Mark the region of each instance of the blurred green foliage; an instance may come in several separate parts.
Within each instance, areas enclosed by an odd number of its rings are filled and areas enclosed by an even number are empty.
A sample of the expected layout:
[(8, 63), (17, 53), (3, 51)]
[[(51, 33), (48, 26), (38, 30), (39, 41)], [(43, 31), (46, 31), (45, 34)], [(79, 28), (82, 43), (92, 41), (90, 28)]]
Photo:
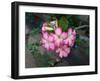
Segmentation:
[(78, 16), (72, 15), (68, 16), (67, 15), (68, 22), (69, 20), (69, 25), (67, 26), (72, 27), (74, 28), (79, 26), (80, 20), (79, 16), (77, 15)]
[(41, 28), (37, 27), (33, 29), (30, 33), (31, 36), (33, 36), (40, 33), (41, 32)]
[(34, 59), (35, 59), (36, 65), (39, 67), (46, 67), (53, 66), (55, 64), (55, 60), (53, 59), (53, 55), (52, 54), (48, 52), (48, 54), (46, 51), (46, 54), (42, 54), (40, 50), (39, 49), (40, 44), (38, 43), (31, 43), (33, 44), (28, 44), (28, 46), (27, 46), (29, 50), (30, 50), (32, 54)]
[(58, 26), (61, 27), (62, 27), (63, 31), (66, 31), (68, 27), (68, 21), (66, 17), (65, 16), (61, 16), (59, 20), (58, 21)]

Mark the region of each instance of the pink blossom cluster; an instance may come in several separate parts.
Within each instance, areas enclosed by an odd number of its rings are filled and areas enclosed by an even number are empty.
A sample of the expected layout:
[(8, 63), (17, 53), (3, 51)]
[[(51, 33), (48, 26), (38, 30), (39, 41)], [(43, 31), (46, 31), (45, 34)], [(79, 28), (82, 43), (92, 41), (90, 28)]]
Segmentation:
[(46, 49), (50, 51), (55, 51), (58, 55), (60, 58), (66, 57), (70, 54), (70, 50), (73, 45), (74, 45), (76, 37), (76, 31), (74, 29), (70, 28), (67, 30), (65, 31), (67, 32), (62, 31), (62, 29), (63, 28), (59, 27), (54, 28), (53, 32), (48, 32), (47, 24), (45, 22), (42, 27), (42, 36), (41, 40), (42, 46)]

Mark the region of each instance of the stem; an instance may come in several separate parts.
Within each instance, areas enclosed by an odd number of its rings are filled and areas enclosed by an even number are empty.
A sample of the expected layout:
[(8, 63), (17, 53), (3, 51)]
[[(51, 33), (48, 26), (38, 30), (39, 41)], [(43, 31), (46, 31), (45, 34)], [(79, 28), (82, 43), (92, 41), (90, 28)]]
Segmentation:
[(83, 28), (88, 27), (88, 25), (84, 25), (74, 28), (77, 30)]

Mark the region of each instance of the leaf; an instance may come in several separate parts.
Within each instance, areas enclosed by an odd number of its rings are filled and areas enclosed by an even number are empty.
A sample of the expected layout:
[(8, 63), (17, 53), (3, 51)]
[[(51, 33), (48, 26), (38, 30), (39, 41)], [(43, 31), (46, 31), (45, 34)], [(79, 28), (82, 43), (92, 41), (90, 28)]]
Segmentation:
[(61, 16), (59, 20), (58, 18), (58, 26), (61, 27), (62, 27), (63, 31), (66, 31), (68, 27), (68, 22), (66, 17), (65, 16)]
[(28, 45), (28, 49), (31, 51), (32, 55), (35, 60), (37, 66), (40, 67), (46, 67), (53, 66), (55, 62), (55, 61), (56, 60), (52, 59), (53, 55), (52, 53), (47, 53), (49, 52), (42, 54), (41, 55), (41, 51), (39, 49), (40, 44), (37, 42), (36, 43), (32, 43)]
[(38, 27), (36, 28), (34, 28), (30, 33), (31, 36), (33, 36), (40, 33), (41, 29)]
[(42, 54), (38, 52), (40, 51), (36, 52), (35, 50), (33, 54), (32, 54), (36, 61), (37, 66), (40, 67), (46, 67), (53, 66), (55, 61), (50, 58), (52, 57), (47, 54)]
[(45, 18), (46, 21), (49, 22), (51, 17), (50, 15), (46, 15)]
[(69, 22), (69, 26), (74, 27), (78, 27), (80, 22), (79, 17), (80, 16), (72, 15), (71, 16), (67, 16), (67, 18)]

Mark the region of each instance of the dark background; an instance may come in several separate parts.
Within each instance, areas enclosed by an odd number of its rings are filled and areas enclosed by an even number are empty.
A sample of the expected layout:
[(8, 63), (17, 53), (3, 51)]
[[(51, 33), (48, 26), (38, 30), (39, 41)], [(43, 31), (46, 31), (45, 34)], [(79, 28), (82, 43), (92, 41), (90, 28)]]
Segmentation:
[[(39, 13), (34, 13), (26, 12), (25, 17), (25, 24), (26, 28), (25, 33), (26, 42), (25, 46), (26, 44), (25, 53), (25, 66), (26, 68), (41, 67), (47, 67), (64, 66), (74, 66), (85, 65), (89, 65), (89, 16), (87, 15), (79, 15), (59, 14), (55, 14)], [(32, 43), (38, 44), (40, 40), (41, 27), (42, 27), (43, 22), (47, 22), (55, 20), (56, 17), (61, 23), (63, 22), (62, 26), (65, 27), (71, 27), (77, 29), (77, 37), (76, 40), (74, 47), (72, 48), (70, 53), (68, 57), (62, 59), (61, 58), (59, 62), (55, 62), (53, 59), (51, 62), (51, 57), (53, 57), (55, 60), (56, 58), (55, 56), (49, 56), (50, 54), (54, 54), (52, 53), (49, 54), (48, 51), (44, 51), (46, 50), (41, 47), (42, 46), (35, 45), (38, 46), (38, 50), (34, 50), (35, 47), (32, 46), (36, 46)], [(48, 56), (45, 55), (47, 54)], [(78, 29), (76, 28), (80, 28)]]

